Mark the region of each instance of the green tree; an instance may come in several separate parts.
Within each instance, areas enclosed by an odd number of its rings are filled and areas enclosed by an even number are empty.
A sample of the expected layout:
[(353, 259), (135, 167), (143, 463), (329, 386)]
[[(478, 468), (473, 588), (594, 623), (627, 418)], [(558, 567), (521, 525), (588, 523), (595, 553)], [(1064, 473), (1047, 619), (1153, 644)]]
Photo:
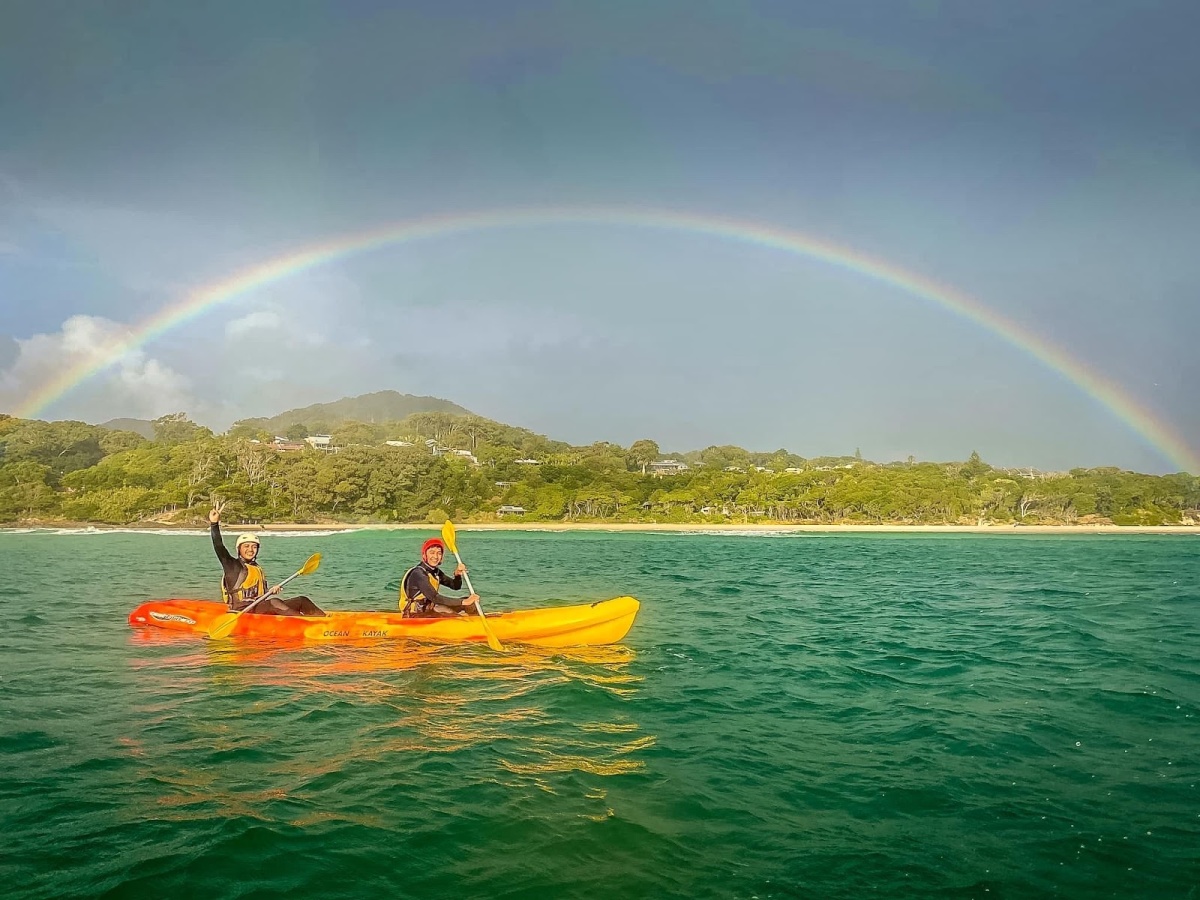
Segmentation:
[(651, 463), (657, 461), (660, 455), (659, 445), (655, 441), (648, 439), (642, 439), (635, 442), (629, 447), (628, 456), (633, 465), (640, 466), (641, 474), (645, 476), (647, 467)]
[(178, 412), (153, 419), (154, 439), (156, 443), (169, 445), (182, 443), (200, 438), (204, 436), (211, 436), (211, 431), (196, 424), (183, 412)]

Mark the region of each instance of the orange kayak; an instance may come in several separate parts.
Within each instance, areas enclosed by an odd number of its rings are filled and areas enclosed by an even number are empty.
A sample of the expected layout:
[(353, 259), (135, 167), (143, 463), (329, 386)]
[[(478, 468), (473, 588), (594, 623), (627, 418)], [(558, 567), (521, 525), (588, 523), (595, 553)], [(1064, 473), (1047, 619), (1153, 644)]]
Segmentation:
[[(445, 643), (486, 642), (486, 636), (478, 616), (432, 619), (403, 618), (399, 612), (346, 611), (313, 618), (246, 614), (239, 616), (229, 636), (255, 639), (312, 642), (355, 642), (373, 640), (410, 640)], [(641, 604), (633, 597), (621, 597), (583, 605), (487, 614), (487, 621), (500, 641), (547, 647), (589, 646), (616, 643), (628, 633)], [(188, 599), (149, 600), (129, 613), (130, 626), (159, 628), (205, 636), (215, 620), (227, 612), (225, 605), (216, 601)]]

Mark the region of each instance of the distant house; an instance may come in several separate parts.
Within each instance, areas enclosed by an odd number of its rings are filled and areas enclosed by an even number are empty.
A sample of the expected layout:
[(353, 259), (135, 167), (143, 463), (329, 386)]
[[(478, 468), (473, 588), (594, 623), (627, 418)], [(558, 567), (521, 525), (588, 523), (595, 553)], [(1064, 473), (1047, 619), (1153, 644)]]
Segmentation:
[(724, 467), (724, 471), (731, 472), (744, 473), (745, 469), (743, 467), (732, 465)]
[(302, 441), (291, 441), (284, 437), (276, 436), (269, 447), (277, 452), (302, 452), (308, 445)]
[(512, 505), (502, 505), (497, 511), (499, 516), (510, 515), (523, 515), (527, 512), (523, 507)]
[(451, 455), (469, 460), (472, 464), (478, 466), (479, 464), (478, 460), (471, 451), (462, 449), (455, 449), (450, 451)]
[(494, 484), (499, 487), (503, 487), (514, 486), (519, 482), (505, 481), (498, 481)]
[(785, 473), (795, 474), (800, 473), (804, 470), (798, 467), (788, 467), (784, 469)]
[(309, 435), (303, 441), (313, 448), (328, 452), (337, 449), (331, 445), (331, 435)]
[(431, 451), (434, 456), (440, 456), (448, 452), (448, 448), (441, 445), (434, 439), (426, 439), (424, 442), (425, 446)]
[(384, 442), (386, 446), (399, 447), (411, 447), (415, 445), (409, 441), (388, 440)]
[(540, 465), (540, 461), (535, 459), (527, 458), (513, 460), (516, 464), (527, 465)]
[(648, 473), (656, 476), (675, 475), (688, 470), (689, 466), (685, 463), (673, 459), (651, 462), (647, 467)]

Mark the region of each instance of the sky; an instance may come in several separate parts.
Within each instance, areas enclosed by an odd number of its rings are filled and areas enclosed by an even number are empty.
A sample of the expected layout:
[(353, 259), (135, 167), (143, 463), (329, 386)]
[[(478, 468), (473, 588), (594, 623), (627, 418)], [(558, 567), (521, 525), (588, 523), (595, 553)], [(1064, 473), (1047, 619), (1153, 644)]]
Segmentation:
[[(160, 312), (248, 267), (368, 228), (490, 211), (617, 209), (631, 221), (649, 210), (802, 233), (950, 288), (1117, 384), (1140, 409), (1200, 457), (1200, 140), (1198, 3), (1008, 0), (506, 2), (481, 1), (122, 4), (9, 0), (0, 12), (0, 411), (15, 412), (59, 372), (89, 360)], [(576, 443), (654, 439), (667, 451), (726, 444), (814, 456), (860, 453), (871, 459), (963, 460), (974, 450), (994, 465), (1049, 469), (1110, 465), (1148, 472), (1179, 471), (1181, 462), (1105, 402), (1006, 336), (910, 292), (844, 267), (713, 234), (590, 221), (473, 229), (349, 254), (234, 297), (134, 348), (39, 411), (43, 418), (149, 418), (180, 410), (219, 430), (238, 419), (382, 389), (444, 397), (483, 415)]]

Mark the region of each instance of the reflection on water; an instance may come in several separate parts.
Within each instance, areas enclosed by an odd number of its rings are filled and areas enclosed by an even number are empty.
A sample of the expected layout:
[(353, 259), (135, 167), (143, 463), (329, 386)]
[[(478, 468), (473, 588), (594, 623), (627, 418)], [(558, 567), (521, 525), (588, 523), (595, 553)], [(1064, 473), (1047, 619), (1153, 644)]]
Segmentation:
[(630, 671), (636, 653), (622, 646), (559, 649), (513, 646), (498, 654), (476, 645), (383, 644), (288, 647), (253, 642), (214, 643), (149, 630), (133, 633), (130, 663), (136, 675), (136, 717), (145, 727), (140, 735), (123, 738), (121, 747), (145, 769), (147, 782), (157, 785), (154, 817), (174, 820), (236, 815), (304, 826), (338, 819), (381, 828), (381, 812), (368, 803), (352, 809), (312, 811), (308, 797), (357, 779), (394, 780), (438, 766), (455, 770), (459, 777), (514, 790), (577, 794), (589, 806), (580, 816), (605, 818), (604, 795), (575, 784), (572, 773), (619, 777), (645, 768), (639, 754), (656, 743), (629, 715), (642, 677)]

